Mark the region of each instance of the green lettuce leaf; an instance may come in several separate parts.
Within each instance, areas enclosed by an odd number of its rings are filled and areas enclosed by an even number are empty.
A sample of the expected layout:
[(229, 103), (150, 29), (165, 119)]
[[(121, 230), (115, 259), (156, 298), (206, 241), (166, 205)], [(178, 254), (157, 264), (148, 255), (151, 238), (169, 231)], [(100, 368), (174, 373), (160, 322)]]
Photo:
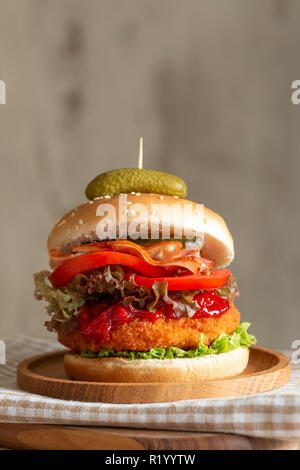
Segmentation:
[(76, 318), (80, 311), (80, 309), (86, 301), (86, 294), (74, 289), (72, 284), (60, 289), (56, 289), (51, 286), (48, 279), (50, 272), (45, 270), (34, 275), (35, 287), (35, 297), (39, 300), (44, 300), (48, 303), (46, 307), (46, 311), (50, 315), (51, 320), (44, 323), (50, 331), (59, 329), (62, 331), (67, 323), (69, 329), (76, 329)]
[(130, 360), (139, 359), (161, 359), (186, 358), (200, 357), (205, 355), (225, 353), (241, 347), (247, 348), (252, 345), (256, 344), (256, 338), (248, 333), (247, 331), (251, 324), (243, 321), (237, 328), (233, 334), (222, 334), (215, 340), (211, 346), (204, 345), (205, 337), (203, 333), (201, 336), (198, 347), (186, 351), (182, 349), (174, 347), (164, 348), (153, 348), (149, 351), (115, 351), (107, 349), (103, 349), (98, 352), (88, 351), (88, 350), (81, 352), (81, 356), (91, 358), (114, 357), (123, 357)]
[(80, 312), (80, 308), (89, 300), (101, 301), (101, 296), (106, 295), (112, 296), (117, 301), (123, 297), (125, 307), (131, 305), (140, 309), (146, 308), (146, 303), (152, 300), (153, 296), (150, 289), (144, 287), (136, 286), (133, 279), (124, 280), (124, 272), (121, 266), (116, 265), (114, 266), (106, 266), (102, 269), (92, 270), (82, 274), (77, 275), (68, 285), (59, 289), (52, 287), (49, 281), (50, 271), (44, 270), (34, 275), (35, 289), (34, 295), (37, 300), (43, 300), (47, 302), (46, 310), (51, 319), (44, 323), (50, 332), (54, 330), (65, 332), (76, 329), (77, 322), (77, 318)]
[[(77, 318), (83, 305), (88, 301), (101, 302), (102, 296), (109, 296), (116, 302), (122, 299), (124, 305), (130, 309), (145, 309), (155, 312), (160, 299), (172, 306), (175, 316), (192, 318), (195, 313), (199, 308), (197, 301), (192, 299), (199, 291), (168, 291), (167, 281), (161, 282), (155, 281), (152, 289), (136, 285), (134, 281), (134, 274), (127, 280), (123, 269), (120, 265), (107, 266), (102, 268), (94, 269), (78, 275), (66, 286), (59, 289), (52, 288), (49, 279), (50, 271), (42, 271), (34, 275), (35, 285), (35, 297), (39, 300), (47, 301), (46, 310), (51, 318), (45, 324), (49, 331), (55, 330), (64, 333), (77, 329)], [(237, 295), (238, 291), (235, 279), (232, 277), (224, 287), (216, 290), (217, 294), (232, 299)], [(217, 339), (223, 348), (228, 348), (227, 339), (222, 337)], [(238, 341), (234, 336), (230, 342)], [(174, 353), (168, 351), (169, 356)]]
[(216, 293), (220, 296), (226, 298), (230, 301), (234, 301), (239, 295), (240, 294), (236, 279), (232, 274), (226, 284), (222, 287), (215, 289)]

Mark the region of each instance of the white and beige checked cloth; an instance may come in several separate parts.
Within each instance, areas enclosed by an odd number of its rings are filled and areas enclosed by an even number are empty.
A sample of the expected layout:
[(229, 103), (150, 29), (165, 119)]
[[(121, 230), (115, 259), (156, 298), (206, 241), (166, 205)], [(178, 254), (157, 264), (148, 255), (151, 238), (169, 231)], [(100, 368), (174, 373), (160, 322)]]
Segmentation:
[(31, 356), (59, 349), (58, 342), (21, 336), (11, 339), (6, 339), (6, 365), (0, 365), (0, 422), (57, 424), (125, 427), (149, 429), (197, 431), (234, 433), (259, 437), (296, 440), (300, 440), (300, 365), (292, 367), (291, 381), (279, 389), (266, 393), (235, 398), (189, 400), (165, 403), (124, 405), (118, 404), (76, 402), (49, 398), (21, 391), (16, 384), (16, 366), (22, 360)]

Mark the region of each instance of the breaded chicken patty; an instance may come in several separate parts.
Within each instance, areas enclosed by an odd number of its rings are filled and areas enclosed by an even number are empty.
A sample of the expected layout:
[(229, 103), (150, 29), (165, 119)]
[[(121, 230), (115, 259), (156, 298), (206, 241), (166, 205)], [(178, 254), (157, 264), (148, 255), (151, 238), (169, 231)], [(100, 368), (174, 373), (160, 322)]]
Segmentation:
[(236, 307), (231, 303), (228, 311), (219, 317), (192, 319), (186, 317), (175, 319), (161, 318), (154, 322), (138, 319), (123, 325), (112, 331), (110, 341), (104, 344), (96, 344), (84, 336), (78, 331), (71, 332), (65, 335), (58, 334), (58, 340), (64, 345), (73, 351), (80, 352), (84, 350), (98, 351), (105, 348), (117, 351), (131, 350), (134, 351), (147, 351), (153, 348), (158, 347), (167, 348), (173, 346), (187, 350), (198, 346), (201, 334), (205, 333), (205, 344), (210, 345), (221, 333), (232, 334), (240, 323), (240, 314)]

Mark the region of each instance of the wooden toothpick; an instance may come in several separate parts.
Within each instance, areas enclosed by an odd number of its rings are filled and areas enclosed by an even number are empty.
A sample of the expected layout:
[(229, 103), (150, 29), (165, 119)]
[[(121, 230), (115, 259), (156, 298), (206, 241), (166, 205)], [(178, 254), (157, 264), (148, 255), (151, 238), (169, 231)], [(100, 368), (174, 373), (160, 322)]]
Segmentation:
[(138, 163), (138, 167), (139, 169), (143, 169), (143, 139), (141, 136), (139, 144), (139, 152)]

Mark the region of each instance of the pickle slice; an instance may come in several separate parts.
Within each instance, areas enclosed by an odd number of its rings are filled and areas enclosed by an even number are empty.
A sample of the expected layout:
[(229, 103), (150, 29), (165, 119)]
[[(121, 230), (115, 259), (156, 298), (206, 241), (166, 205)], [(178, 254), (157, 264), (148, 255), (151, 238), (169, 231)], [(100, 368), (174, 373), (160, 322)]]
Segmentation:
[(149, 193), (177, 196), (182, 198), (186, 196), (186, 192), (187, 190), (185, 182), (180, 178), (174, 175), (155, 170), (132, 168), (125, 169), (112, 170), (101, 174), (95, 177), (88, 185), (85, 192), (87, 198), (91, 200), (95, 198), (107, 195), (112, 196), (123, 193), (127, 194), (132, 192)]

